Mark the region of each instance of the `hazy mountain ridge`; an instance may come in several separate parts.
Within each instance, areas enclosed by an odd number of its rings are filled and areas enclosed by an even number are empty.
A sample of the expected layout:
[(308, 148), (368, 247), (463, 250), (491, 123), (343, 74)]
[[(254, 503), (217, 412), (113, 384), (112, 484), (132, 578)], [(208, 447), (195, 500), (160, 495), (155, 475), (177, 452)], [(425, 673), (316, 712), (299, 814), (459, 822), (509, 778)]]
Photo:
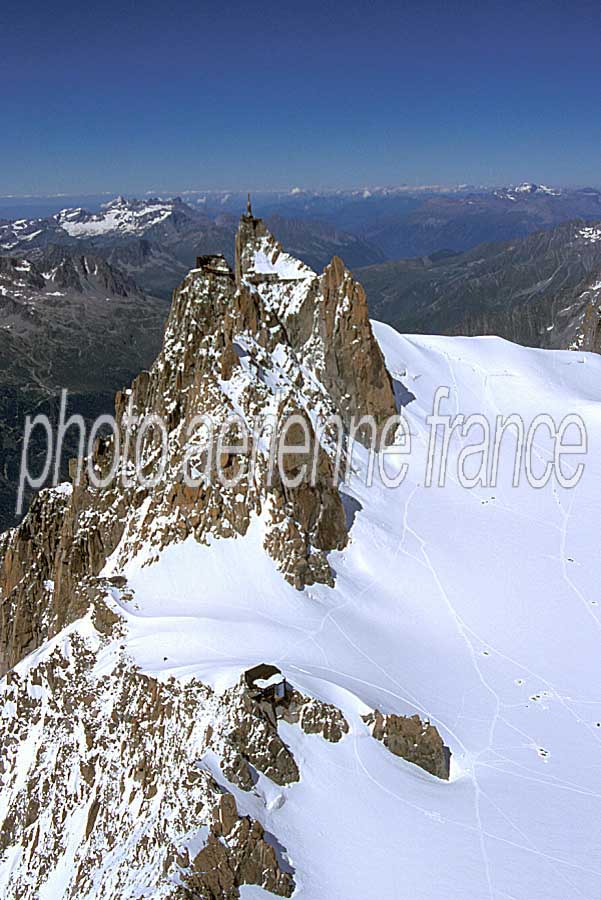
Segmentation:
[(508, 242), (484, 244), (462, 254), (438, 254), (432, 257), (392, 262), (356, 271), (357, 276), (365, 286), (372, 314), (404, 332), (452, 334), (495, 334), (528, 346), (558, 348), (578, 347), (598, 351), (599, 341), (595, 315), (601, 304), (601, 228), (579, 220)]
[[(253, 194), (255, 206), (275, 230), (296, 232), (294, 251), (314, 268), (321, 269), (338, 247), (352, 268), (388, 259), (426, 255), (446, 249), (463, 251), (481, 243), (512, 239), (577, 218), (598, 221), (601, 217), (601, 191), (595, 188), (565, 188), (526, 182), (512, 186), (490, 188), (466, 185), (443, 187), (437, 185), (368, 188), (349, 190), (324, 190), (258, 191)], [(89, 213), (80, 207), (64, 210), (45, 219), (18, 219), (13, 229), (8, 222), (0, 226), (0, 243), (25, 253), (28, 242), (45, 241), (47, 232), (55, 231), (63, 241), (66, 236), (59, 222), (80, 238), (104, 237), (110, 243), (115, 237), (146, 240), (157, 253), (157, 244), (177, 257), (177, 264), (164, 253), (163, 264), (167, 262), (184, 277), (179, 264), (189, 263), (172, 243), (174, 227), (181, 241), (187, 241), (188, 226), (198, 231), (181, 253), (225, 253), (232, 262), (231, 245), (239, 209), (246, 204), (246, 194), (239, 191), (187, 191), (180, 200), (169, 195), (148, 196), (141, 200), (119, 198), (104, 203), (97, 212)], [(149, 246), (132, 249), (132, 256), (150, 256)], [(153, 278), (160, 279), (160, 269), (157, 265)], [(300, 222), (305, 222), (306, 236), (302, 232)]]
[[(513, 239), (579, 217), (589, 220), (601, 219), (601, 191), (594, 188), (575, 188), (555, 187), (526, 182), (513, 186), (488, 188), (466, 185), (444, 188), (439, 186), (372, 188), (332, 191), (258, 192), (255, 202), (264, 214), (318, 219), (362, 237), (379, 248), (388, 259), (427, 255), (445, 249), (463, 251), (484, 242)], [(219, 209), (230, 210), (242, 206), (243, 196), (236, 192), (202, 192), (188, 195), (189, 202), (209, 211)]]
[(391, 260), (403, 256), (421, 256), (444, 249), (463, 251), (485, 242), (496, 242), (526, 236), (543, 228), (550, 228), (577, 217), (598, 221), (601, 217), (601, 191), (566, 191), (546, 189), (542, 191), (536, 185), (525, 185), (522, 190), (510, 189), (482, 194), (470, 194), (459, 197), (451, 196), (431, 197), (402, 222), (369, 229), (365, 235), (380, 247)]
[[(152, 360), (159, 347), (168, 306), (164, 301), (144, 294), (127, 275), (113, 268), (102, 257), (86, 254), (73, 254), (63, 247), (53, 245), (32, 252), (37, 261), (0, 256), (0, 308), (2, 312), (0, 335), (1, 409), (2, 437), (0, 495), (0, 527), (14, 523), (25, 416), (45, 412), (55, 421), (58, 417), (59, 398), (62, 388), (69, 392), (69, 413), (80, 413), (89, 419), (111, 410), (115, 391)], [(32, 472), (41, 470), (39, 455), (45, 453), (46, 438), (43, 430), (38, 428), (32, 441)]]

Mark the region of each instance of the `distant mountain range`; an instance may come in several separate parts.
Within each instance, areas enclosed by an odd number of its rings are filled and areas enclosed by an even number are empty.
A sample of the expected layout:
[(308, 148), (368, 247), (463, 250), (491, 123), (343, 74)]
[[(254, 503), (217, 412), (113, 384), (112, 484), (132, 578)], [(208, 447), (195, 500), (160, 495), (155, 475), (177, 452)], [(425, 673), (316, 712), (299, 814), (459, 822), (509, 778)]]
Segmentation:
[[(401, 258), (428, 256), (443, 250), (465, 251), (482, 243), (515, 239), (578, 218), (592, 222), (601, 220), (601, 192), (593, 188), (569, 189), (526, 183), (512, 187), (488, 189), (465, 186), (449, 189), (435, 187), (313, 192), (296, 189), (288, 192), (258, 192), (252, 202), (288, 250), (319, 272), (334, 254), (340, 256), (352, 269)], [(168, 298), (197, 256), (222, 252), (231, 263), (237, 218), (247, 201), (242, 192), (189, 192), (185, 198), (113, 199), (91, 210), (80, 207), (65, 208), (49, 216), (0, 220), (0, 252), (35, 259), (35, 253), (51, 244), (101, 256), (130, 275), (148, 292)]]
[[(296, 190), (284, 193), (260, 193), (253, 196), (254, 206), (265, 216), (278, 215), (289, 218), (317, 219), (337, 228), (361, 237), (373, 245), (389, 259), (427, 255), (445, 249), (463, 251), (484, 242), (512, 239), (577, 218), (593, 221), (601, 220), (601, 191), (595, 188), (562, 188), (526, 182), (510, 187), (486, 188), (463, 185), (452, 189), (434, 186), (391, 188), (374, 188), (362, 190), (320, 192)], [(245, 201), (245, 194), (205, 192), (187, 195), (188, 202), (214, 215), (217, 210), (238, 213)]]
[[(194, 263), (197, 255), (220, 252), (232, 261), (237, 216), (221, 211), (209, 214), (178, 199), (129, 200), (119, 197), (102, 206), (96, 213), (81, 208), (65, 209), (49, 217), (0, 221), (0, 253), (9, 253), (35, 260), (38, 254), (50, 245), (57, 245), (74, 252), (96, 254), (130, 275), (146, 290), (156, 295), (168, 297)], [(314, 268), (322, 269), (333, 255), (341, 255), (350, 265), (361, 266), (383, 261), (386, 257), (379, 249), (361, 237), (341, 231), (331, 225), (299, 219), (286, 219), (277, 214), (269, 221), (289, 249)]]
[(576, 347), (600, 352), (601, 335), (598, 323), (601, 303), (601, 224), (593, 225), (577, 220), (520, 239), (480, 245), (464, 253), (441, 252), (427, 257), (407, 259), (356, 270), (356, 275), (365, 287), (372, 317), (389, 323), (402, 332), (457, 335), (495, 334), (528, 346), (554, 348)]
[(495, 191), (491, 193), (460, 196), (435, 196), (428, 199), (402, 221), (377, 224), (365, 230), (365, 237), (376, 244), (389, 259), (430, 254), (445, 249), (457, 251), (467, 250), (481, 243), (502, 241), (525, 236), (576, 218), (594, 221), (601, 219), (601, 194), (595, 190), (573, 191), (558, 191), (535, 185), (522, 185), (517, 188)]

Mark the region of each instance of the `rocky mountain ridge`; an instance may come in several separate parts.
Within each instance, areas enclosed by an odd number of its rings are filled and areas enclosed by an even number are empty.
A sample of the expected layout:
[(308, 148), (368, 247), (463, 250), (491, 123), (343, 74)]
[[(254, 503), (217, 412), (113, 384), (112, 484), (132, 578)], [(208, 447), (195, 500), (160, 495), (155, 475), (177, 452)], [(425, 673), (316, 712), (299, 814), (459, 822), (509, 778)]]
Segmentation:
[[(347, 424), (351, 402), (380, 423), (397, 411), (393, 386), (369, 323), (365, 296), (341, 261), (334, 259), (321, 276), (285, 253), (260, 220), (247, 213), (239, 226), (234, 273), (222, 256), (202, 257), (175, 293), (162, 350), (153, 366), (116, 397), (116, 417), (161, 415), (167, 423), (170, 448), (168, 466), (154, 486), (123, 483), (132, 457), (120, 456), (114, 479), (99, 489), (84, 472), (83, 480), (41, 492), (21, 526), (3, 535), (0, 548), (0, 707), (7, 724), (1, 739), (0, 806), (0, 885), (7, 900), (52, 896), (113, 900), (151, 895), (164, 900), (234, 900), (242, 885), (255, 884), (279, 896), (291, 896), (298, 878), (285, 847), (254, 818), (238, 809), (246, 793), (255, 793), (258, 777), (284, 790), (302, 777), (302, 764), (285, 743), (279, 729), (299, 730), (315, 740), (339, 743), (350, 729), (341, 710), (286, 684), (277, 703), (251, 689), (245, 675), (220, 692), (196, 679), (165, 679), (142, 674), (126, 649), (128, 609), (137, 608), (137, 598), (122, 571), (135, 558), (145, 566), (175, 545), (244, 538), (253, 520), (262, 522), (262, 551), (297, 593), (314, 583), (335, 584), (327, 554), (346, 545), (349, 527), (340, 491), (331, 479), (332, 459), (327, 440), (317, 449), (317, 483), (293, 488), (267, 477), (267, 455), (256, 426), (261, 411), (269, 407), (277, 419), (294, 411), (305, 418), (314, 442), (319, 440), (315, 410), (339, 412)], [(218, 422), (234, 411), (245, 418), (258, 445), (258, 466), (252, 471), (245, 456), (230, 455), (224, 467), (241, 476), (231, 490), (208, 478), (192, 489), (176, 477), (180, 461), (190, 451), (200, 467), (210, 450), (195, 417), (208, 411)], [(435, 727), (411, 731), (411, 760), (446, 779), (445, 748)], [(116, 438), (97, 440), (91, 467), (104, 475), (111, 467)], [(156, 451), (156, 436), (148, 432), (141, 445), (147, 475)], [(300, 463), (291, 456), (291, 472)]]
[[(128, 458), (113, 458), (113, 446), (126, 447), (125, 435), (99, 439), (93, 466), (104, 474), (116, 465), (115, 476), (105, 490), (98, 492), (83, 473), (81, 484), (76, 485), (56, 548), (48, 554), (47, 565), (38, 570), (36, 590), (46, 581), (53, 581), (53, 607), (60, 628), (66, 623), (61, 618), (73, 600), (76, 578), (82, 571), (95, 575), (121, 544), (120, 563), (140, 552), (149, 535), (157, 549), (193, 534), (197, 540), (206, 540), (211, 533), (225, 537), (246, 532), (252, 514), (266, 514), (265, 547), (295, 586), (333, 579), (326, 552), (345, 545), (348, 530), (341, 498), (331, 477), (332, 465), (325, 446), (317, 449), (318, 482), (289, 489), (277, 478), (267, 481), (266, 461), (251, 471), (252, 451), (228, 463), (239, 476), (231, 489), (214, 482), (216, 460), (206, 455), (213, 449), (199, 428), (190, 430), (198, 416), (209, 412), (217, 424), (234, 412), (244, 416), (264, 458), (260, 425), (262, 411), (270, 408), (277, 421), (294, 412), (304, 417), (313, 442), (318, 441), (316, 411), (341, 414), (347, 426), (351, 399), (358, 415), (372, 414), (379, 423), (397, 412), (393, 388), (368, 322), (366, 299), (341, 262), (335, 259), (321, 276), (285, 254), (260, 220), (250, 215), (243, 217), (238, 234), (235, 276), (223, 257), (203, 257), (177, 290), (166, 328), (163, 347), (150, 372), (141, 372), (127, 392), (118, 392), (115, 404), (115, 420), (122, 424), (125, 413), (141, 420), (158, 414), (165, 421), (169, 438), (168, 467), (155, 487), (124, 486), (122, 475), (134, 461), (134, 447), (130, 445)], [(10, 622), (19, 622), (23, 605), (30, 609), (28, 581), (8, 567), (4, 582)], [(11, 667), (33, 647), (3, 633), (5, 667)], [(180, 478), (184, 457), (211, 475), (192, 489)], [(153, 459), (159, 435), (147, 431), (138, 451), (142, 459)], [(53, 578), (52, 563), (55, 552), (63, 562)], [(39, 609), (35, 616), (47, 620), (47, 612)]]
[(422, 259), (402, 260), (356, 271), (357, 276), (366, 287), (372, 314), (404, 332), (476, 335), (494, 334), (528, 346), (550, 348), (577, 348), (597, 352), (600, 346), (598, 324), (601, 299), (601, 225), (578, 220), (527, 237), (497, 244), (484, 244), (462, 254), (440, 254)]

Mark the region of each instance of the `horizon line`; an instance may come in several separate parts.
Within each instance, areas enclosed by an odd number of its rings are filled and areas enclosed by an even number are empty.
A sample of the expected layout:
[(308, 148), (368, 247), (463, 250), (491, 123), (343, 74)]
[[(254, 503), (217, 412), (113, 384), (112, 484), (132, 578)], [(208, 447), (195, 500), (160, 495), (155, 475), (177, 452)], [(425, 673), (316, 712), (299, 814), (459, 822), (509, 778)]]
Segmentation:
[[(525, 180), (510, 183), (506, 182), (477, 183), (467, 182), (441, 183), (429, 183), (367, 184), (358, 186), (336, 187), (301, 187), (297, 185), (283, 188), (250, 188), (251, 194), (259, 195), (266, 194), (298, 196), (304, 194), (334, 194), (394, 191), (409, 193), (419, 191), (454, 191), (514, 189), (523, 185), (532, 185), (560, 189), (583, 190), (589, 189), (601, 190), (601, 184), (552, 182), (551, 184), (541, 180)], [(9, 200), (32, 200), (37, 199), (48, 200), (72, 197), (90, 198), (108, 196), (106, 197), (133, 199), (167, 195), (172, 199), (189, 195), (201, 195), (246, 194), (249, 188), (194, 188), (188, 187), (183, 189), (155, 188), (142, 191), (116, 190), (99, 190), (46, 192), (34, 193), (14, 193), (0, 194), (0, 201)]]

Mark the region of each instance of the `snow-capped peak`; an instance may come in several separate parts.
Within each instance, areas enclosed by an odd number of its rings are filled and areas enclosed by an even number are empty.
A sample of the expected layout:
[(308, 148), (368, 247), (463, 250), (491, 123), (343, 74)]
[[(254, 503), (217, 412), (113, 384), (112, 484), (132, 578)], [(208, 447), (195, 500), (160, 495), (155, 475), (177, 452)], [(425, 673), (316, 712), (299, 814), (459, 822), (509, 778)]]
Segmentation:
[(515, 194), (541, 194), (551, 196), (558, 196), (562, 193), (560, 190), (552, 188), (542, 184), (524, 182), (509, 189), (509, 192)]
[(80, 238), (112, 234), (135, 234), (140, 235), (163, 222), (172, 215), (177, 201), (152, 199), (146, 201), (128, 200), (121, 196), (104, 204), (98, 213), (91, 213), (81, 208), (62, 210), (54, 217), (58, 225), (72, 237)]
[(578, 232), (578, 236), (587, 243), (597, 243), (601, 241), (601, 225), (589, 225), (581, 228)]
[(549, 187), (543, 184), (538, 184), (530, 182), (523, 182), (523, 183), (506, 188), (499, 189), (494, 191), (494, 196), (500, 199), (515, 202), (531, 196), (538, 196), (557, 197), (561, 196), (562, 191), (558, 189)]

